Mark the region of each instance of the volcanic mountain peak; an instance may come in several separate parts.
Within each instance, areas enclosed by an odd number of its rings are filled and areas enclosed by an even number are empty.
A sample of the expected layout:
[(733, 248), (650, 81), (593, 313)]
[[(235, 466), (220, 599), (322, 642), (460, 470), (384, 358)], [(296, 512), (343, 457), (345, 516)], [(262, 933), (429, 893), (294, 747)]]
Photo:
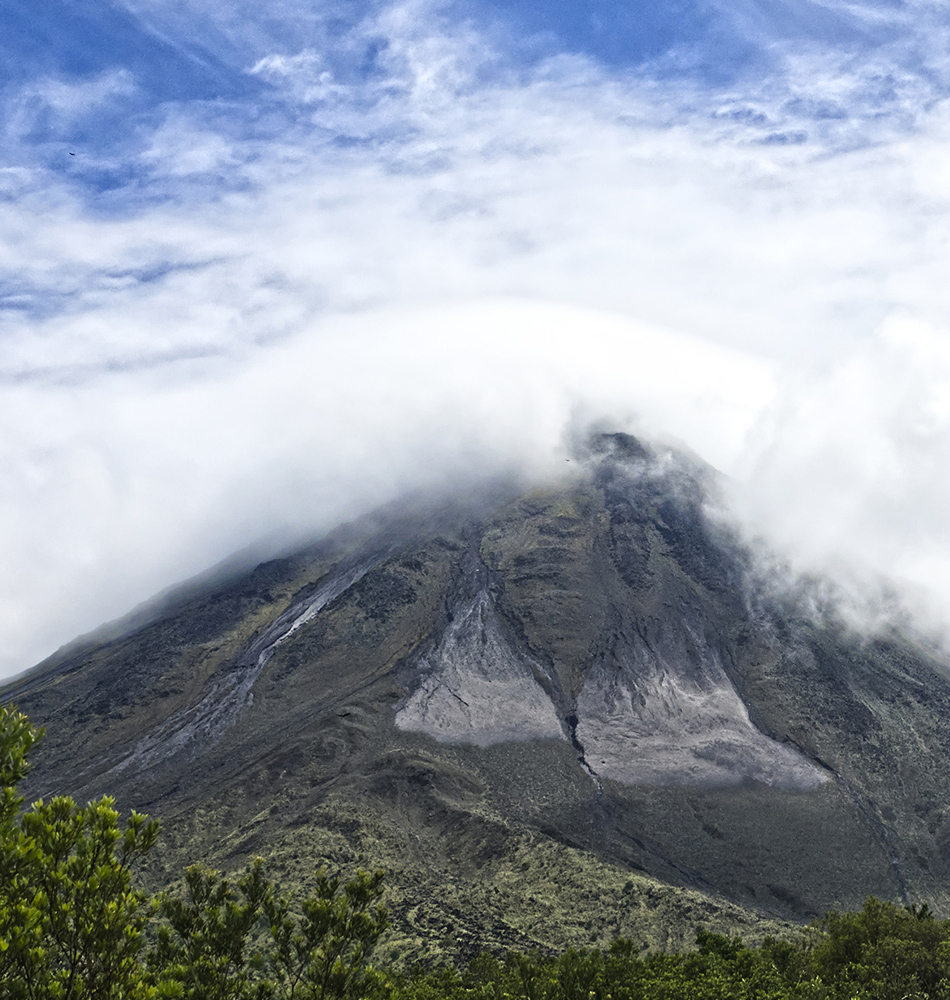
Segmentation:
[[(751, 557), (705, 509), (711, 474), (694, 463), (620, 435), (594, 439), (577, 471), (561, 483), (525, 494), (496, 491), (489, 501), (388, 513), (222, 581), (186, 589), (149, 618), (63, 653), (8, 687), (3, 698), (16, 700), (49, 733), (31, 781), (34, 790), (116, 794), (122, 804), (164, 815), (175, 831), (165, 864), (202, 858), (228, 865), (265, 851), (295, 879), (320, 855), (340, 862), (389, 866), (405, 929), (415, 920), (412, 897), (424, 888), (447, 907), (446, 885), (464, 886), (465, 905), (451, 919), (481, 944), (584, 944), (586, 937), (525, 918), (520, 894), (500, 916), (479, 887), (507, 878), (525, 843), (559, 845), (605, 885), (624, 884), (637, 871), (769, 914), (800, 919), (874, 895), (950, 906), (950, 777), (950, 683), (945, 663), (897, 631), (866, 640), (829, 617), (820, 620), (754, 589)], [(613, 927), (646, 934), (647, 904), (618, 911)]]

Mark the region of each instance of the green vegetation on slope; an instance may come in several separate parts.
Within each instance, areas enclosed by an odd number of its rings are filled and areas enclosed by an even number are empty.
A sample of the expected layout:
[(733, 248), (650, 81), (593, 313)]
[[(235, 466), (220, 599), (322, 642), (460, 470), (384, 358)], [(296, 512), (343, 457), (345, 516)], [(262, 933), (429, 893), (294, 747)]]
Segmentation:
[[(475, 790), (468, 801), (459, 785), (467, 773), (455, 766), (450, 753), (435, 755), (420, 738), (412, 754), (392, 754), (354, 788), (314, 789), (300, 776), (290, 776), (275, 804), (246, 816), (248, 798), (220, 793), (197, 809), (167, 815), (163, 838), (147, 870), (149, 886), (165, 886), (194, 857), (227, 871), (239, 869), (258, 853), (267, 856), (268, 870), (284, 885), (303, 895), (313, 890), (313, 866), (324, 862), (335, 870), (386, 869), (386, 900), (393, 924), (381, 945), (381, 957), (398, 965), (466, 961), (482, 949), (554, 952), (581, 947), (606, 947), (616, 936), (629, 937), (658, 951), (689, 947), (697, 924), (755, 941), (792, 932), (788, 923), (768, 918), (699, 890), (667, 885), (654, 877), (510, 820)], [(549, 757), (533, 762), (531, 745), (491, 748), (481, 756), (494, 760), (510, 753), (515, 758), (508, 770), (539, 769)], [(562, 744), (565, 760), (571, 748)]]
[[(312, 894), (298, 903), (278, 893), (257, 858), (237, 880), (196, 865), (186, 870), (182, 893), (151, 896), (133, 886), (133, 865), (151, 850), (158, 835), (158, 823), (133, 812), (123, 827), (108, 797), (81, 807), (63, 795), (24, 811), (16, 788), (28, 769), (27, 756), (39, 735), (20, 711), (0, 707), (0, 995), (11, 1000), (149, 1000), (177, 997), (198, 1000), (629, 1000), (763, 1000), (900, 1000), (950, 997), (950, 921), (936, 919), (927, 907), (901, 907), (869, 897), (859, 914), (831, 913), (791, 941), (768, 938), (756, 946), (699, 927), (694, 952), (641, 954), (646, 947), (620, 936), (604, 949), (570, 949), (558, 955), (509, 951), (502, 959), (484, 952), (462, 968), (372, 969), (366, 962), (389, 923), (381, 900), (383, 872), (360, 872), (349, 881), (320, 871)], [(524, 865), (549, 863), (526, 852)]]
[(390, 1000), (479, 1000), (498, 997), (516, 1000), (757, 1000), (933, 1000), (950, 996), (950, 922), (936, 920), (927, 908), (904, 908), (869, 897), (861, 913), (852, 914), (831, 913), (792, 942), (769, 939), (752, 948), (737, 938), (696, 930), (696, 951), (642, 955), (631, 941), (619, 938), (607, 950), (570, 950), (555, 957), (511, 953), (501, 960), (484, 954), (461, 970), (449, 967), (397, 977)]

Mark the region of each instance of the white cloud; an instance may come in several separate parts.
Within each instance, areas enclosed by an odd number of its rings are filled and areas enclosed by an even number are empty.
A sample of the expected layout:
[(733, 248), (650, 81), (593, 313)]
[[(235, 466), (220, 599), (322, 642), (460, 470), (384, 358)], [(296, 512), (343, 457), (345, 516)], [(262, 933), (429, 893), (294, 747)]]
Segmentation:
[(950, 594), (950, 482), (944, 457), (950, 453), (950, 338), (947, 331), (908, 317), (894, 316), (887, 320), (870, 340), (823, 374), (812, 373), (808, 379), (793, 375), (758, 428), (759, 445), (750, 450), (743, 479), (749, 484), (736, 495), (749, 520), (806, 571), (844, 569), (866, 578), (869, 571), (886, 572), (899, 580), (929, 587), (940, 601)]
[[(401, 5), (365, 24), (364, 37), (388, 36), (388, 76), (353, 85), (305, 46), (256, 58), (248, 66), (286, 88), (262, 111), (287, 127), (255, 130), (220, 106), (170, 107), (142, 139), (132, 183), (117, 204), (39, 167), (11, 174), (0, 210), (0, 264), (7, 307), (0, 324), (2, 486), (0, 605), (9, 671), (275, 527), (324, 526), (416, 485), (436, 485), (475, 468), (547, 470), (557, 465), (565, 425), (578, 410), (679, 438), (740, 479), (748, 522), (791, 549), (804, 567), (848, 558), (926, 585), (950, 585), (950, 538), (942, 524), (950, 483), (939, 458), (947, 448), (947, 362), (942, 350), (950, 312), (947, 106), (904, 86), (895, 115), (872, 119), (866, 71), (813, 54), (755, 93), (704, 97), (634, 79), (615, 79), (580, 59), (551, 61), (535, 70), (479, 72), (493, 57), (469, 26), (454, 34), (430, 30), (416, 7)], [(803, 96), (839, 106), (844, 118), (808, 112)]]

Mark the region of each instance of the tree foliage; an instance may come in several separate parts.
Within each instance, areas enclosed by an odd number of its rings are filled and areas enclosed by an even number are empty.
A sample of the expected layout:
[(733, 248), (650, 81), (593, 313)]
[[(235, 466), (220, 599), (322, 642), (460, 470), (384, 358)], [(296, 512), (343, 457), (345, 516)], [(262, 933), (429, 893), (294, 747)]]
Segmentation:
[(260, 952), (251, 948), (249, 939), (262, 918), (265, 903), (274, 893), (263, 872), (263, 864), (258, 858), (235, 883), (216, 872), (197, 865), (189, 867), (185, 874), (185, 890), (183, 898), (164, 893), (158, 901), (162, 920), (156, 946), (148, 962), (158, 976), (177, 985), (176, 994), (194, 1000), (241, 1000), (272, 995), (269, 982), (261, 975), (263, 961)]
[(365, 964), (388, 919), (381, 905), (383, 872), (360, 872), (350, 880), (318, 871), (316, 893), (300, 902), (278, 895), (259, 858), (236, 881), (197, 864), (185, 872), (183, 893), (151, 897), (133, 885), (134, 864), (151, 850), (158, 835), (158, 823), (134, 812), (123, 823), (109, 796), (80, 807), (66, 795), (37, 801), (25, 813), (16, 788), (29, 769), (28, 755), (40, 736), (20, 711), (0, 707), (0, 996), (5, 1000), (152, 1000), (175, 997), (191, 1000), (263, 1000), (302, 997), (306, 1000), (340, 1000), (365, 996), (379, 979)]
[(274, 970), (279, 985), (289, 1000), (328, 1000), (350, 996), (365, 996), (379, 982), (374, 970), (367, 968), (366, 960), (388, 925), (388, 914), (380, 904), (384, 871), (361, 872), (347, 882), (322, 870), (318, 875), (316, 893), (304, 901), (301, 915), (296, 915), (287, 897), (272, 898), (265, 904), (274, 943)]
[(148, 995), (139, 958), (144, 930), (153, 908), (147, 896), (132, 887), (131, 863), (150, 849), (158, 833), (157, 824), (133, 812), (123, 829), (112, 801), (107, 797), (79, 808), (67, 797), (55, 797), (48, 804), (38, 800), (21, 819), (22, 846), (18, 873), (13, 888), (23, 931), (8, 950), (15, 961), (15, 976), (20, 988), (8, 991), (8, 997), (37, 996), (67, 1000), (86, 998), (126, 1000)]
[(22, 800), (15, 788), (28, 769), (27, 755), (41, 734), (31, 728), (25, 716), (12, 708), (0, 709), (0, 778), (3, 782), (0, 836), (0, 985), (4, 998), (36, 1000), (136, 1000), (154, 993), (146, 986), (139, 958), (145, 926), (154, 908), (146, 895), (132, 886), (132, 864), (154, 846), (159, 824), (133, 812), (123, 826), (109, 797), (79, 807), (65, 795), (35, 802), (24, 814), (18, 815)]
[(927, 907), (904, 907), (870, 898), (858, 913), (831, 913), (791, 941), (768, 940), (752, 948), (739, 939), (698, 929), (694, 952), (646, 954), (630, 940), (616, 940), (608, 950), (570, 950), (558, 956), (511, 954), (502, 960), (480, 955), (463, 970), (443, 969), (404, 976), (397, 981), (392, 1000), (950, 1000), (950, 921), (937, 920)]

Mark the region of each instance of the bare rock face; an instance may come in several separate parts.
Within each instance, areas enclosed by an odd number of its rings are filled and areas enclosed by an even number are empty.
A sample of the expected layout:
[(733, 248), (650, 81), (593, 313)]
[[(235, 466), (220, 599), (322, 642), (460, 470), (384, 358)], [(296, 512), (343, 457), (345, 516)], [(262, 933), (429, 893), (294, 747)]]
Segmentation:
[(654, 646), (637, 633), (619, 639), (610, 653), (590, 665), (570, 719), (559, 719), (544, 668), (507, 643), (489, 593), (482, 591), (473, 601), (458, 609), (435, 648), (418, 659), (416, 686), (395, 714), (395, 725), (402, 730), (427, 734), (440, 742), (486, 746), (498, 743), (567, 738), (564, 731), (573, 725), (574, 740), (591, 775), (631, 785), (731, 786), (753, 781), (781, 788), (809, 791), (828, 780), (829, 775), (800, 752), (765, 736), (751, 724), (748, 712), (718, 658), (698, 628), (683, 618), (676, 629), (664, 628)]
[(395, 715), (395, 724), (399, 729), (427, 734), (442, 742), (471, 744), (483, 747), (498, 743), (565, 738), (553, 704), (537, 679), (539, 669), (509, 646), (501, 635), (496, 614), (487, 593), (482, 592), (467, 606), (460, 609), (433, 651), (419, 659), (418, 669), (421, 675), (418, 685)]
[[(819, 619), (798, 599), (757, 592), (751, 557), (705, 510), (713, 474), (672, 452), (654, 451), (620, 434), (593, 440), (570, 479), (524, 494), (499, 488), (477, 500), (392, 509), (279, 559), (190, 585), (102, 636), (78, 642), (7, 687), (0, 697), (15, 701), (48, 731), (26, 794), (116, 795), (121, 806), (158, 814), (172, 833), (157, 881), (197, 858), (227, 867), (258, 853), (279, 857), (288, 874), (309, 872), (324, 856), (363, 866), (386, 864), (409, 921), (420, 885), (446, 926), (466, 923), (469, 945), (561, 947), (588, 943), (597, 906), (611, 913), (606, 929), (650, 910), (652, 896), (595, 903), (585, 888), (575, 935), (531, 937), (544, 924), (542, 895), (517, 893), (500, 917), (496, 891), (476, 905), (488, 871), (502, 888), (537, 854), (572, 852), (588, 883), (625, 886), (636, 873), (771, 916), (807, 920), (834, 906), (859, 905), (867, 894), (950, 908), (950, 673), (944, 659), (898, 631), (858, 637), (829, 612)], [(449, 903), (465, 884), (468, 903)], [(560, 867), (551, 892), (567, 878)]]
[(684, 620), (676, 631), (664, 628), (655, 646), (636, 634), (613, 650), (610, 658), (598, 661), (588, 673), (578, 699), (576, 736), (591, 770), (599, 776), (627, 784), (670, 785), (718, 787), (757, 782), (784, 789), (810, 791), (828, 779), (829, 775), (800, 752), (765, 736), (751, 724), (747, 710), (726, 673), (715, 650), (710, 647), (701, 633)]

